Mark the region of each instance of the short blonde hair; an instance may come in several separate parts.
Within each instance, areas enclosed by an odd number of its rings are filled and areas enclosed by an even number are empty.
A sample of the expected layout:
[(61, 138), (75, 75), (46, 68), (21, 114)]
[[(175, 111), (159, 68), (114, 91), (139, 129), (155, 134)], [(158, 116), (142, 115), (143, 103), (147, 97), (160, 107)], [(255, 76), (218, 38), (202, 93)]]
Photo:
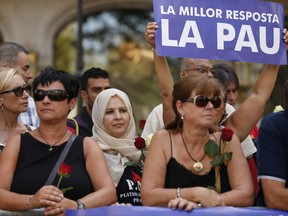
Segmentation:
[(14, 75), (19, 74), (20, 76), (20, 73), (15, 69), (8, 67), (0, 67), (0, 92), (2, 92), (8, 89), (12, 82), (12, 79)]

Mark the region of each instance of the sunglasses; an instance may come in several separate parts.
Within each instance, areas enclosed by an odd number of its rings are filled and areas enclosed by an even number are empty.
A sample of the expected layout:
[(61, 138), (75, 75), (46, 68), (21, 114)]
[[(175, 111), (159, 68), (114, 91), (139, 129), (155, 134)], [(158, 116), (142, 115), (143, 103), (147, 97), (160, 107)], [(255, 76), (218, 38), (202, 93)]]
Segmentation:
[(0, 94), (4, 94), (12, 92), (14, 92), (14, 93), (17, 97), (21, 97), (23, 96), (23, 92), (26, 91), (29, 95), (31, 92), (31, 86), (27, 85), (23, 85), (25, 86), (19, 86), (13, 89), (1, 92), (0, 93)]
[(40, 90), (36, 89), (35, 91), (34, 89), (34, 100), (37, 101), (42, 101), (46, 96), (52, 101), (62, 101), (68, 98), (69, 96), (65, 90), (61, 90), (59, 89), (44, 91), (46, 90)]
[(221, 106), (222, 102), (221, 98), (219, 97), (214, 97), (210, 99), (208, 97), (200, 95), (198, 95), (193, 98), (189, 98), (184, 101), (185, 102), (191, 102), (195, 104), (195, 105), (199, 107), (203, 107), (207, 106), (208, 103), (211, 102), (214, 108), (219, 108)]

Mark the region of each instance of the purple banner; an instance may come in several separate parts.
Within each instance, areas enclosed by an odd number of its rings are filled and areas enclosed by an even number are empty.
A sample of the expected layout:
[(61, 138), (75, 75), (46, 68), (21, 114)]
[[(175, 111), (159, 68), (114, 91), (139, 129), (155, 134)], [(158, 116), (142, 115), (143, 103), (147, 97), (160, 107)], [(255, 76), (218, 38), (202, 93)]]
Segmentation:
[(154, 18), (159, 27), (156, 33), (156, 47), (157, 55), (176, 57), (182, 57), (201, 58), (219, 60), (225, 60), (262, 63), (271, 64), (287, 64), (286, 53), (286, 47), (283, 40), (284, 16), (284, 12), (283, 5), (275, 3), (256, 0), (239, 0), (154, 0)]
[(223, 207), (199, 208), (193, 210), (189, 212), (182, 210), (183, 211), (177, 210), (173, 210), (169, 208), (154, 207), (126, 206), (111, 206), (107, 207), (102, 207), (90, 209), (80, 210), (66, 210), (65, 216), (90, 216), (94, 215), (109, 216), (156, 216), (182, 216), (186, 215), (197, 216), (288, 216), (288, 212), (263, 208), (245, 208)]

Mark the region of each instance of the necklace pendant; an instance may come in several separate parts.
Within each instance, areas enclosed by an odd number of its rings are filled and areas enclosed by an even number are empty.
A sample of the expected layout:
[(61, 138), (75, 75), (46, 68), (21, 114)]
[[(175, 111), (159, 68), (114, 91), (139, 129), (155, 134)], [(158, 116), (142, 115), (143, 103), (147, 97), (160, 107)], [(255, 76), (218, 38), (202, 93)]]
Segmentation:
[(201, 172), (203, 169), (203, 164), (200, 162), (198, 161), (194, 163), (193, 168), (195, 172)]
[(52, 151), (53, 150), (53, 146), (50, 146), (49, 151)]

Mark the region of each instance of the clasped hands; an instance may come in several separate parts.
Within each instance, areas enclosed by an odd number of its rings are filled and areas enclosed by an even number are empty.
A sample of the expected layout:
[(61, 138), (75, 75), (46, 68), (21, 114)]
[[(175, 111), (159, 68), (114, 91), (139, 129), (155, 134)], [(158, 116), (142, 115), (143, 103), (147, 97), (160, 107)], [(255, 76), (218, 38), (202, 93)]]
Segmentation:
[(48, 186), (44, 186), (37, 191), (31, 198), (29, 201), (29, 206), (32, 208), (40, 208), (44, 207), (44, 215), (59, 215), (64, 215), (65, 210), (68, 208), (75, 208), (76, 206), (76, 202), (72, 200), (65, 198), (61, 190), (58, 188), (52, 185), (46, 185)]
[(199, 198), (199, 202), (190, 201), (184, 198), (179, 198), (171, 199), (168, 204), (168, 207), (174, 209), (184, 210), (187, 211), (191, 211), (192, 209), (205, 207), (224, 206), (225, 206), (225, 204), (223, 200), (221, 199), (220, 194), (211, 189), (201, 188), (201, 192), (198, 197)]

